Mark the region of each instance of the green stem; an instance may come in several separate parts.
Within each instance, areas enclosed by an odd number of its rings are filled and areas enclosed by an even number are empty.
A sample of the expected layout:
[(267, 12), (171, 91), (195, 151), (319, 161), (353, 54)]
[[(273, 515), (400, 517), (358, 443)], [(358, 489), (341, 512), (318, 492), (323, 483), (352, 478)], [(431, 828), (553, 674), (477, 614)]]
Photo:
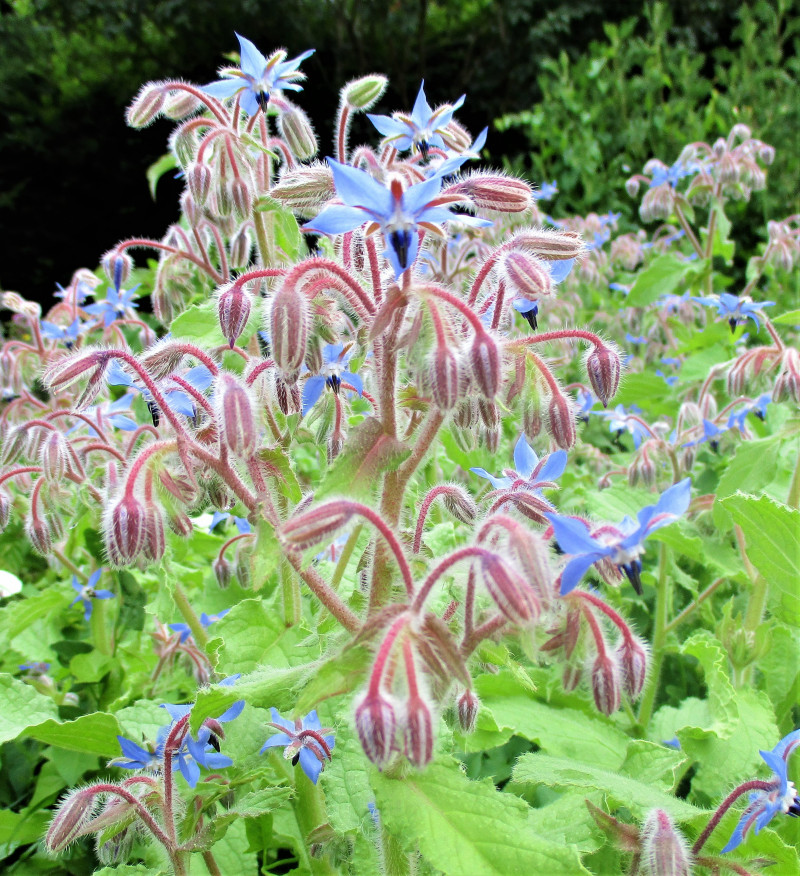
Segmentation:
[(400, 842), (381, 825), (380, 832), (380, 848), (383, 866), (382, 873), (386, 876), (410, 876), (412, 868), (409, 856), (404, 850)]
[(253, 213), (253, 217), (261, 263), (266, 266), (277, 264), (276, 256), (266, 221), (266, 213), (254, 208)]
[(337, 590), (356, 545), (359, 537), (363, 528), (363, 524), (358, 524), (352, 531), (345, 544), (334, 571), (330, 584), (331, 588), (335, 591)]
[(114, 656), (114, 625), (112, 617), (113, 606), (109, 604), (116, 601), (108, 599), (93, 599), (92, 604), (92, 614), (90, 620), (90, 627), (95, 648), (102, 654), (108, 656)]
[(686, 235), (690, 241), (694, 249), (700, 258), (704, 258), (705, 256), (703, 249), (693, 230), (687, 220), (680, 206), (675, 202), (674, 208), (680, 224)]
[(680, 612), (664, 629), (667, 634), (677, 627), (704, 601), (715, 592), (718, 586), (727, 579), (721, 577), (716, 579), (697, 598), (697, 599)]
[(281, 565), (280, 573), (284, 608), (284, 624), (289, 627), (299, 624), (301, 617), (301, 599), (299, 579), (294, 575), (288, 562), (284, 561)]
[[(305, 843), (312, 830), (327, 823), (327, 818), (323, 793), (321, 787), (312, 783), (303, 771), (301, 765), (297, 764), (294, 769), (295, 790), (296, 794), (293, 803), (295, 815), (301, 836)], [(333, 876), (337, 872), (326, 858), (316, 858), (309, 855), (309, 861), (311, 872), (320, 876)]]
[(202, 853), (203, 859), (209, 872), (210, 876), (222, 876), (221, 871), (211, 851), (207, 850)]
[(181, 585), (176, 581), (174, 585), (173, 596), (175, 602), (183, 618), (190, 629), (196, 645), (203, 651), (208, 642), (208, 636), (197, 615), (189, 602), (188, 598)]
[(88, 583), (88, 576), (83, 572), (63, 554), (64, 553), (55, 547), (52, 552), (55, 557), (83, 584)]
[(797, 509), (800, 507), (800, 452), (798, 454), (787, 500), (787, 504), (792, 508)]
[(669, 605), (671, 601), (671, 589), (667, 574), (668, 548), (663, 542), (660, 547), (659, 564), (659, 572), (656, 588), (655, 617), (654, 633), (652, 643), (652, 666), (646, 682), (640, 706), (638, 720), (638, 728), (643, 733), (651, 718), (659, 684), (664, 655), (667, 633), (667, 622)]

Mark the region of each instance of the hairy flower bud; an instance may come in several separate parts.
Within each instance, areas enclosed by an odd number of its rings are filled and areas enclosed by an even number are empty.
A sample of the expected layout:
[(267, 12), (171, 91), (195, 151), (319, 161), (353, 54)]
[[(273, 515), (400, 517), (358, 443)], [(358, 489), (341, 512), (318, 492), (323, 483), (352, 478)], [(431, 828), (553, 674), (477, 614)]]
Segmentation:
[(102, 386), (101, 380), (109, 361), (108, 354), (103, 350), (93, 347), (86, 347), (79, 351), (59, 358), (47, 367), (42, 377), (44, 384), (52, 390), (63, 390), (82, 377), (88, 375), (90, 385), (97, 384), (99, 390)]
[(556, 393), (552, 397), (548, 407), (548, 429), (558, 447), (567, 450), (575, 444), (576, 438), (575, 418), (573, 408), (566, 396), (561, 393)]
[(462, 732), (466, 734), (472, 733), (475, 727), (480, 706), (479, 701), (473, 692), (466, 689), (457, 702), (457, 714), (459, 726)]
[(481, 569), (484, 583), (491, 597), (502, 614), (512, 623), (519, 626), (526, 626), (536, 622), (540, 613), (540, 604), (535, 591), (520, 574), (497, 554), (487, 551), (481, 556)]
[(251, 187), (248, 183), (241, 175), (238, 175), (230, 181), (230, 192), (233, 209), (237, 217), (241, 220), (245, 220), (250, 217), (253, 203), (253, 193)]
[(648, 652), (643, 642), (635, 634), (624, 638), (617, 650), (617, 655), (622, 676), (622, 680), (625, 691), (634, 699), (640, 695), (646, 678), (648, 665)]
[(500, 414), (499, 410), (494, 402), (488, 399), (482, 397), (477, 400), (478, 413), (483, 424), (488, 430), (497, 430), (500, 425)]
[(448, 511), (458, 520), (468, 525), (472, 525), (477, 517), (477, 506), (474, 500), (462, 487), (455, 485), (448, 485), (447, 491), (443, 495), (443, 502)]
[(449, 193), (462, 194), (469, 198), (476, 208), (491, 211), (516, 213), (526, 211), (531, 206), (532, 192), (531, 186), (522, 180), (496, 173), (479, 171), (470, 174), (450, 188)]
[(475, 337), (469, 353), (469, 360), (472, 374), (482, 394), (489, 399), (494, 399), (499, 389), (501, 378), (501, 359), (498, 347), (493, 338), (486, 331), (480, 331)]
[(182, 538), (190, 538), (194, 531), (192, 520), (183, 511), (174, 511), (167, 516), (167, 523), (170, 529), (177, 535)]
[(253, 237), (249, 226), (244, 225), (235, 233), (230, 242), (229, 261), (232, 268), (243, 269), (249, 264), (253, 245)]
[(435, 403), (441, 410), (446, 411), (455, 407), (459, 400), (460, 374), (458, 359), (452, 350), (447, 345), (437, 345), (432, 354), (430, 364), (429, 377), (433, 399)]
[(354, 110), (368, 110), (378, 101), (385, 91), (388, 83), (388, 78), (380, 74), (371, 74), (351, 81), (344, 86), (341, 91), (341, 101)]
[(431, 761), (433, 754), (433, 745), (434, 737), (431, 710), (420, 695), (411, 695), (405, 705), (405, 712), (400, 723), (403, 725), (404, 753), (413, 766), (422, 769)]
[(143, 85), (126, 111), (126, 121), (129, 126), (135, 128), (143, 128), (151, 124), (158, 116), (165, 102), (166, 92), (162, 83), (151, 82)]
[(352, 510), (348, 504), (337, 500), (333, 500), (304, 512), (289, 519), (281, 529), (281, 534), (287, 543), (301, 550), (317, 545), (324, 541), (332, 540), (340, 529), (347, 525), (352, 516)]
[(567, 664), (562, 674), (562, 684), (566, 692), (572, 692), (579, 684), (583, 675), (581, 668), (571, 664)]
[(650, 812), (643, 826), (641, 835), (642, 861), (649, 876), (688, 876), (692, 873), (691, 858), (687, 842), (683, 836), (675, 827), (669, 815), (662, 810), (657, 809)]
[(220, 372), (216, 384), (214, 396), (218, 429), (222, 440), (233, 454), (242, 458), (249, 458), (255, 451), (259, 438), (255, 412), (255, 408), (250, 392), (231, 372)]
[(637, 196), (640, 185), (640, 180), (635, 177), (632, 177), (625, 181), (625, 188), (628, 195), (633, 198)]
[(164, 555), (166, 546), (164, 521), (162, 511), (155, 502), (149, 502), (145, 505), (144, 520), (144, 535), (142, 547), (142, 552), (145, 558), (151, 562), (159, 562)]
[(56, 812), (44, 838), (44, 844), (48, 852), (52, 854), (63, 851), (73, 842), (82, 835), (94, 816), (98, 794), (90, 787), (70, 791), (57, 807)]
[(232, 349), (246, 325), (252, 308), (252, 295), (240, 286), (234, 284), (220, 289), (218, 296), (218, 316), (222, 333)]
[(548, 296), (552, 294), (553, 285), (548, 265), (540, 259), (523, 251), (513, 250), (505, 254), (501, 264), (507, 280), (511, 288), (515, 293), (530, 299), (536, 299)]
[(514, 247), (527, 249), (536, 255), (549, 260), (565, 260), (580, 256), (584, 250), (584, 243), (579, 233), (572, 231), (563, 231), (540, 228), (531, 228), (518, 232), (513, 239)]
[(640, 217), (643, 222), (663, 221), (668, 220), (672, 212), (674, 196), (671, 186), (667, 183), (663, 183), (648, 190), (642, 200), (639, 210)]
[(198, 111), (202, 107), (202, 102), (192, 94), (183, 90), (173, 90), (168, 93), (166, 102), (163, 108), (163, 114), (168, 118), (176, 121), (184, 119)]
[(294, 383), (305, 358), (308, 338), (308, 307), (305, 295), (297, 287), (295, 283), (284, 283), (274, 296), (270, 313), (270, 333), (274, 361), (288, 383)]
[(9, 521), (12, 505), (11, 501), (7, 494), (0, 492), (0, 532), (4, 531)]
[(205, 202), (209, 193), (212, 180), (212, 172), (208, 165), (199, 162), (189, 166), (186, 172), (186, 178), (188, 187), (194, 201), (197, 205), (202, 206)]
[(368, 758), (380, 769), (388, 762), (392, 752), (397, 724), (395, 709), (392, 699), (379, 691), (373, 693), (368, 691), (360, 700), (355, 710), (355, 721), (358, 734), (363, 749)]
[(218, 584), (221, 589), (226, 589), (229, 585), (233, 574), (233, 570), (231, 565), (224, 555), (219, 555), (212, 565), (213, 571)]
[(312, 216), (319, 212), (325, 203), (335, 194), (332, 173), (329, 167), (319, 162), (315, 162), (310, 165), (297, 168), (283, 175), (270, 191), (270, 195), (285, 206), (301, 216)]
[(32, 546), (39, 554), (46, 556), (52, 551), (54, 535), (54, 531), (49, 518), (43, 515), (41, 516), (30, 516), (25, 523), (25, 529), (26, 535)]
[(603, 344), (597, 344), (586, 357), (585, 366), (593, 391), (604, 407), (608, 406), (609, 400), (613, 398), (619, 385), (621, 366), (620, 356), (613, 347)]
[(278, 124), (279, 130), (293, 155), (300, 161), (305, 161), (313, 157), (318, 152), (318, 143), (310, 119), (302, 109), (294, 107), (278, 115)]
[(615, 660), (603, 650), (597, 656), (593, 665), (591, 680), (592, 691), (595, 703), (599, 711), (606, 715), (611, 715), (620, 707), (620, 695), (619, 668)]
[(133, 561), (138, 555), (144, 545), (146, 526), (146, 517), (144, 505), (131, 493), (124, 495), (106, 510), (104, 522), (105, 546), (109, 561), (113, 566), (122, 566)]
[(40, 453), (40, 460), (44, 476), (47, 480), (56, 484), (62, 480), (67, 470), (69, 457), (69, 449), (67, 440), (61, 432), (54, 431), (48, 433), (43, 442)]
[(111, 250), (104, 255), (101, 260), (102, 266), (107, 277), (114, 285), (117, 290), (129, 279), (133, 266), (133, 260), (127, 252), (122, 252), (115, 250)]

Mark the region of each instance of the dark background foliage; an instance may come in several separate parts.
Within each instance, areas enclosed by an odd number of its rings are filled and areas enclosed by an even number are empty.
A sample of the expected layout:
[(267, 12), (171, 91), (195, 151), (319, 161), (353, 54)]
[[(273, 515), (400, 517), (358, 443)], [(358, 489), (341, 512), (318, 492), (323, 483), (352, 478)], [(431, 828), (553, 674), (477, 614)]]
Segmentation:
[[(0, 285), (48, 302), (56, 282), (66, 283), (75, 267), (96, 265), (100, 255), (119, 239), (136, 234), (159, 236), (175, 217), (180, 182), (162, 179), (155, 205), (148, 192), (144, 171), (164, 152), (170, 127), (162, 121), (142, 132), (126, 128), (123, 112), (143, 81), (177, 77), (201, 83), (212, 81), (226, 54), (237, 49), (234, 30), (248, 37), (266, 53), (282, 44), (293, 55), (314, 46), (317, 53), (303, 65), (309, 79), (299, 101), (315, 122), (325, 155), (340, 86), (350, 78), (372, 71), (386, 72), (391, 83), (378, 111), (410, 107), (423, 76), (431, 104), (452, 101), (466, 91), (468, 100), (458, 116), (474, 133), (501, 116), (506, 122), (491, 132), (488, 147), (493, 159), (530, 172), (559, 174), (565, 207), (576, 210), (611, 208), (606, 192), (587, 192), (580, 168), (595, 177), (609, 154), (619, 153), (620, 121), (613, 112), (590, 113), (591, 130), (559, 100), (563, 83), (552, 65), (572, 64), (573, 98), (590, 104), (619, 98), (594, 94), (590, 63), (612, 25), (642, 12), (642, 4), (627, 0), (540, 2), (533, 0), (327, 0), (295, 0), (290, 5), (276, 0), (171, 0), (159, 3), (125, 0), (16, 0), (0, 3), (0, 237), (3, 243)], [(734, 36), (740, 12), (724, 0), (674, 0), (663, 7), (666, 20), (658, 36), (671, 56), (701, 59), (690, 71), (711, 81), (719, 74), (720, 50), (737, 59), (742, 36)], [(624, 81), (633, 80), (650, 66), (652, 22), (643, 16), (630, 25), (632, 35), (642, 39), (639, 58), (626, 57), (621, 67)], [(668, 148), (690, 140), (670, 118), (673, 130), (657, 132), (666, 148), (661, 158), (675, 160)], [(544, 121), (532, 126), (520, 115), (544, 99)], [(796, 53), (788, 41), (771, 63), (781, 65), (787, 53), (796, 63)], [(662, 82), (663, 99), (673, 90), (689, 99), (674, 83)], [(646, 137), (630, 160), (648, 158)], [(366, 126), (354, 130), (356, 139), (375, 138)]]

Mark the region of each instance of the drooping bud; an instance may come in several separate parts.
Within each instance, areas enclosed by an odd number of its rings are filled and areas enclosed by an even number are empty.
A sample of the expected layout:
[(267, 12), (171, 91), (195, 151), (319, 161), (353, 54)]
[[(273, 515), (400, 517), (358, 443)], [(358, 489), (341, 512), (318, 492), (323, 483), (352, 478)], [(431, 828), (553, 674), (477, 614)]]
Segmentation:
[(317, 139), (310, 120), (306, 113), (298, 107), (294, 107), (281, 113), (278, 117), (278, 124), (279, 130), (293, 155), (300, 161), (305, 161), (316, 155), (318, 148)]
[(397, 723), (394, 705), (391, 698), (379, 691), (372, 693), (368, 691), (360, 700), (355, 710), (355, 720), (357, 732), (363, 749), (368, 758), (380, 769), (387, 763), (392, 753)]
[(401, 722), (403, 727), (404, 753), (412, 765), (420, 769), (424, 768), (432, 759), (434, 738), (432, 717), (430, 709), (421, 696), (417, 694), (410, 697), (406, 703), (404, 718)]
[(272, 342), (273, 357), (277, 366), (283, 374), (288, 383), (294, 383), (302, 365), (306, 354), (308, 335), (308, 307), (306, 298), (293, 282), (283, 284), (274, 296), (270, 313), (270, 335)]
[(621, 366), (620, 356), (613, 347), (603, 344), (597, 344), (586, 357), (585, 366), (591, 385), (595, 394), (604, 406), (607, 407), (609, 400), (613, 398), (619, 385)]
[(346, 104), (353, 110), (368, 110), (378, 101), (383, 94), (388, 84), (388, 78), (380, 74), (371, 74), (351, 81), (344, 86), (341, 91), (342, 102)]
[(430, 364), (429, 377), (433, 399), (437, 406), (444, 411), (452, 409), (459, 402), (460, 374), (458, 360), (453, 351), (447, 345), (437, 345), (432, 355)]
[(241, 286), (235, 284), (221, 288), (218, 294), (218, 316), (222, 333), (232, 349), (246, 325), (252, 308), (252, 295)]
[(447, 193), (462, 194), (469, 198), (476, 208), (489, 211), (513, 213), (524, 212), (530, 208), (532, 200), (532, 190), (529, 184), (520, 179), (496, 173), (478, 171), (471, 174), (450, 188)]
[(501, 377), (501, 359), (497, 344), (491, 336), (485, 331), (479, 331), (475, 337), (469, 353), (469, 360), (472, 374), (482, 394), (489, 399), (494, 399), (499, 389)]
[(578, 257), (584, 250), (584, 243), (579, 233), (571, 231), (563, 231), (541, 228), (530, 228), (517, 233), (513, 239), (515, 246), (524, 248), (543, 258), (550, 260), (565, 260)]
[(650, 487), (655, 484), (657, 472), (656, 466), (646, 446), (640, 450), (629, 467), (628, 475), (628, 479), (631, 486), (635, 486), (640, 478), (645, 485)]
[(202, 105), (201, 101), (192, 94), (186, 91), (180, 90), (174, 90), (169, 92), (163, 111), (165, 116), (173, 120), (182, 120), (199, 110)]
[(571, 692), (577, 687), (581, 680), (583, 673), (581, 668), (571, 664), (567, 664), (562, 674), (562, 684), (566, 692)]
[(553, 286), (549, 268), (545, 262), (538, 258), (521, 251), (512, 250), (507, 253), (503, 259), (502, 264), (506, 278), (511, 288), (518, 294), (530, 299), (536, 299), (551, 295)]
[(593, 665), (591, 681), (592, 691), (595, 703), (599, 711), (606, 715), (611, 715), (619, 708), (620, 704), (619, 668), (615, 660), (604, 651), (600, 651)]
[(692, 873), (691, 858), (687, 842), (681, 833), (677, 830), (668, 814), (662, 810), (657, 809), (648, 814), (641, 833), (642, 861), (649, 876), (688, 876)]
[(129, 279), (133, 265), (133, 261), (130, 255), (126, 252), (122, 252), (115, 250), (111, 250), (102, 257), (101, 263), (108, 279), (112, 282), (116, 289), (120, 289), (123, 283)]
[(282, 413), (286, 415), (297, 413), (301, 410), (299, 388), (295, 382), (289, 383), (279, 374), (275, 374), (274, 378), (277, 403)]
[(195, 203), (200, 206), (204, 204), (208, 196), (212, 180), (212, 173), (210, 168), (205, 163), (195, 163), (188, 168), (186, 174), (186, 178), (188, 186)]
[(80, 351), (61, 357), (47, 367), (42, 377), (44, 384), (52, 390), (63, 390), (83, 376), (89, 376), (90, 384), (97, 382), (99, 384), (109, 360), (107, 353), (95, 347), (86, 347)]
[(630, 197), (634, 198), (638, 193), (640, 185), (640, 180), (635, 177), (632, 177), (625, 181), (625, 187), (626, 191)]
[(8, 495), (0, 491), (0, 532), (4, 531), (10, 518), (12, 504)]
[(229, 257), (229, 261), (232, 268), (239, 269), (245, 268), (250, 262), (253, 243), (253, 238), (249, 225), (244, 225), (236, 232), (230, 242)]
[(131, 493), (124, 494), (120, 500), (112, 504), (105, 514), (104, 528), (106, 552), (110, 563), (115, 566), (121, 566), (134, 561), (142, 548), (145, 538), (146, 518), (144, 505)]
[(226, 559), (224, 555), (221, 555), (213, 562), (212, 567), (218, 584), (221, 589), (225, 589), (229, 586), (233, 572), (230, 562)]
[(49, 482), (57, 483), (62, 480), (66, 471), (69, 457), (69, 450), (67, 441), (61, 432), (53, 431), (48, 433), (43, 442), (40, 453), (40, 460), (44, 476)]
[(304, 512), (289, 519), (280, 530), (282, 537), (292, 546), (302, 550), (315, 546), (325, 541), (332, 540), (340, 529), (347, 525), (352, 516), (352, 510), (348, 504), (337, 500), (333, 500)]
[(456, 485), (449, 485), (443, 495), (443, 501), (446, 508), (456, 519), (468, 525), (472, 525), (477, 517), (477, 506), (472, 496), (461, 487)]
[(481, 569), (484, 583), (491, 597), (502, 614), (512, 623), (519, 626), (526, 626), (536, 622), (540, 613), (540, 605), (536, 593), (519, 573), (497, 554), (487, 551), (481, 557)]
[(648, 651), (642, 640), (632, 634), (629, 638), (625, 637), (617, 650), (617, 655), (621, 671), (623, 685), (626, 692), (634, 699), (640, 695), (646, 678), (648, 665)]
[(191, 518), (182, 511), (174, 511), (167, 516), (167, 523), (170, 529), (177, 535), (182, 538), (188, 538), (192, 536), (194, 529)]
[(499, 428), (500, 424), (500, 414), (497, 405), (492, 401), (482, 397), (477, 400), (478, 413), (483, 424), (489, 430), (495, 430)]
[(473, 692), (466, 689), (457, 702), (457, 714), (459, 726), (462, 732), (466, 734), (472, 733), (475, 727), (480, 706), (479, 701)]
[(647, 190), (639, 208), (640, 219), (644, 222), (663, 221), (668, 220), (673, 210), (674, 193), (669, 183), (663, 183)]
[(49, 853), (55, 854), (64, 850), (85, 832), (86, 828), (93, 818), (96, 807), (97, 793), (90, 787), (70, 791), (58, 806), (54, 817), (44, 838), (44, 844)]
[(233, 454), (241, 458), (248, 458), (254, 453), (258, 442), (258, 433), (253, 400), (248, 389), (231, 372), (220, 372), (217, 378), (214, 396), (218, 429), (222, 440)]
[(50, 521), (45, 515), (37, 516), (30, 516), (25, 523), (25, 529), (26, 535), (32, 546), (39, 554), (46, 556), (51, 552), (53, 544), (54, 532)]
[(331, 169), (319, 161), (310, 165), (295, 169), (281, 177), (277, 184), (270, 191), (270, 195), (297, 214), (304, 217), (316, 215), (322, 207), (335, 193)]
[(126, 123), (133, 128), (143, 128), (149, 126), (158, 116), (165, 102), (166, 92), (162, 83), (152, 82), (143, 85), (126, 111)]
[(541, 535), (524, 526), (518, 526), (510, 535), (510, 542), (514, 550), (523, 576), (527, 583), (534, 589), (538, 596), (545, 604), (549, 603), (554, 593), (554, 575), (549, 559), (550, 553), (548, 545)]
[(242, 220), (246, 220), (250, 216), (253, 202), (253, 193), (251, 187), (248, 183), (241, 175), (237, 175), (230, 183), (230, 190), (233, 209), (237, 217)]
[(567, 450), (574, 446), (576, 438), (575, 418), (573, 408), (566, 396), (561, 393), (555, 393), (552, 397), (548, 407), (548, 429), (558, 447)]
[(164, 555), (166, 546), (165, 541), (165, 532), (163, 515), (161, 510), (155, 502), (148, 502), (145, 507), (144, 518), (144, 534), (142, 552), (145, 558), (152, 562), (159, 562)]

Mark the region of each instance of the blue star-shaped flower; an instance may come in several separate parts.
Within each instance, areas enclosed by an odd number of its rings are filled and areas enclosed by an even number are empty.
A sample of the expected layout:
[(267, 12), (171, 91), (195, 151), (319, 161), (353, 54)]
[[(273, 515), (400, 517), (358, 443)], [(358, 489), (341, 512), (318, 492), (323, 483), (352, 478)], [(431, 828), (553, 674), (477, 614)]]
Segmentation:
[[(442, 185), (442, 176), (439, 171), (426, 180), (403, 189), (403, 184), (397, 177), (387, 186), (379, 182), (368, 173), (328, 158), (328, 162), (332, 169), (336, 193), (345, 204), (327, 206), (317, 217), (303, 227), (307, 230), (327, 234), (337, 234), (350, 231), (368, 222), (367, 235), (381, 230), (387, 248), (384, 253), (391, 263), (397, 278), (414, 263), (418, 250), (418, 230), (422, 228), (437, 234), (442, 234), (437, 224), (452, 220), (476, 227), (491, 226), (490, 221), (463, 214), (453, 214), (448, 208), (435, 204)], [(450, 173), (454, 166), (464, 156), (446, 162)]]
[(85, 323), (81, 323), (77, 317), (70, 325), (64, 326), (52, 323), (42, 319), (40, 323), (41, 329), (42, 336), (64, 343), (67, 349), (71, 349), (73, 345), (77, 340), (79, 335), (89, 330), (93, 324)]
[(686, 443), (681, 446), (685, 447), (689, 447), (698, 445), (702, 443), (708, 442), (712, 450), (716, 451), (718, 448), (718, 442), (719, 436), (723, 435), (730, 427), (729, 425), (724, 429), (718, 427), (711, 421), (703, 418), (703, 434), (694, 440)]
[(683, 162), (679, 159), (673, 165), (668, 167), (658, 160), (654, 160), (645, 167), (645, 173), (651, 173), (650, 189), (666, 183), (675, 189), (680, 180), (686, 177), (694, 174), (701, 170), (701, 165), (696, 162)]
[(163, 744), (169, 727), (161, 727), (158, 732), (158, 742), (153, 746), (147, 744), (143, 747), (122, 736), (117, 736), (123, 756), (111, 760), (107, 765), (134, 770), (146, 770), (154, 772), (160, 771), (163, 755)]
[(240, 534), (246, 534), (251, 532), (251, 527), (246, 518), (239, 517), (232, 515), (228, 512), (214, 511), (208, 532), (211, 533), (220, 522), (232, 518), (236, 527)]
[(360, 396), (363, 392), (363, 382), (358, 375), (346, 369), (351, 353), (343, 353), (343, 344), (326, 344), (323, 349), (323, 362), (322, 373), (307, 378), (304, 384), (302, 398), (302, 415), (305, 416), (311, 408), (319, 399), (326, 385), (338, 394), (343, 379), (357, 390)]
[(105, 300), (83, 307), (85, 311), (94, 315), (103, 317), (104, 326), (107, 327), (117, 319), (127, 317), (132, 309), (136, 309), (138, 305), (133, 301), (133, 296), (139, 285), (128, 290), (120, 289), (110, 286), (107, 291)]
[(634, 405), (629, 413), (621, 403), (611, 411), (600, 411), (596, 414), (609, 420), (609, 431), (618, 433), (627, 432), (631, 434), (636, 450), (640, 447), (643, 438), (649, 438), (650, 434), (646, 427), (636, 418), (638, 408)]
[(285, 747), (284, 756), (295, 764), (299, 761), (301, 768), (315, 785), (326, 761), (331, 759), (331, 751), (336, 743), (330, 729), (322, 727), (316, 711), (311, 711), (303, 720), (291, 721), (282, 718), (276, 709), (272, 707), (271, 712), (272, 720), (269, 725), (280, 731), (269, 738), (261, 748), (260, 753), (271, 747)]
[(759, 398), (752, 402), (743, 406), (737, 411), (730, 414), (727, 425), (728, 429), (738, 428), (740, 432), (745, 432), (745, 421), (746, 417), (750, 412), (762, 421), (766, 419), (767, 407), (772, 401), (770, 394), (762, 394)]
[(694, 302), (706, 306), (717, 308), (717, 315), (727, 319), (733, 332), (737, 325), (746, 323), (747, 319), (751, 319), (755, 322), (757, 331), (761, 328), (757, 313), (765, 307), (775, 305), (774, 301), (765, 301), (756, 303), (747, 297), (740, 298), (730, 293), (723, 292), (716, 296), (699, 297), (690, 299)]
[(546, 456), (541, 461), (535, 451), (531, 448), (524, 434), (519, 437), (514, 449), (514, 458), (515, 470), (505, 470), (502, 477), (495, 477), (482, 468), (476, 467), (469, 469), (474, 473), (490, 481), (496, 490), (521, 489), (539, 491), (545, 486), (552, 487), (552, 482), (560, 477), (566, 467), (567, 457), (566, 451), (560, 450)]
[(463, 105), (465, 98), (464, 94), (452, 105), (447, 104), (433, 111), (426, 101), (423, 80), (411, 114), (395, 112), (392, 117), (371, 114), (367, 114), (368, 118), (389, 143), (399, 151), (413, 149), (426, 156), (431, 148), (445, 149), (445, 142), (443, 137), (455, 111)]
[(551, 182), (543, 182), (540, 186), (538, 190), (534, 190), (533, 197), (536, 200), (548, 200), (555, 196), (558, 192), (558, 186), (555, 180)]
[(226, 68), (222, 73), (228, 77), (202, 87), (204, 92), (219, 99), (225, 99), (239, 95), (241, 109), (250, 116), (254, 115), (261, 109), (266, 112), (271, 93), (280, 90), (302, 91), (302, 87), (295, 81), (306, 77), (297, 69), (302, 62), (313, 54), (315, 50), (309, 50), (286, 62), (286, 52), (282, 50), (276, 51), (267, 60), (252, 42), (236, 33), (241, 51), (241, 68)]
[(78, 594), (71, 604), (74, 605), (80, 601), (84, 607), (84, 618), (87, 622), (91, 617), (93, 606), (92, 599), (105, 599), (114, 598), (114, 594), (110, 590), (104, 589), (96, 589), (96, 585), (103, 571), (102, 567), (94, 572), (89, 578), (87, 584), (81, 585), (76, 576), (73, 575), (72, 582), (72, 586)]
[(686, 511), (690, 502), (691, 480), (687, 478), (664, 491), (655, 505), (647, 506), (639, 512), (637, 523), (627, 516), (618, 526), (602, 526), (592, 534), (589, 525), (580, 519), (548, 513), (544, 515), (552, 525), (559, 549), (570, 557), (561, 575), (561, 595), (565, 595), (575, 588), (589, 567), (600, 560), (608, 559), (626, 574), (637, 593), (642, 594), (640, 574), (642, 566), (640, 557), (644, 550), (643, 542), (652, 532), (674, 521)]
[[(206, 629), (223, 617), (231, 610), (225, 609), (214, 615), (209, 615), (205, 612), (201, 613), (200, 622), (204, 629)], [(174, 631), (180, 633), (180, 643), (184, 644), (191, 635), (191, 629), (188, 624), (182, 623), (172, 623), (168, 626)]]
[[(144, 386), (125, 371), (116, 358), (108, 365), (105, 375), (106, 381), (111, 385), (127, 386), (141, 394), (148, 406), (155, 426), (159, 423), (160, 413), (151, 394)], [(187, 392), (179, 388), (169, 389), (169, 378), (165, 378), (164, 384), (163, 395), (169, 406), (174, 412), (188, 417), (196, 417), (195, 402)], [(200, 392), (205, 392), (211, 385), (213, 378), (208, 368), (202, 364), (188, 370), (185, 374), (180, 374), (181, 378)]]
[(755, 791), (750, 794), (750, 803), (742, 815), (731, 837), (721, 853), (727, 853), (740, 845), (749, 829), (754, 826), (754, 833), (758, 834), (778, 813), (785, 813), (795, 817), (800, 816), (800, 802), (794, 784), (787, 779), (787, 758), (800, 743), (800, 728), (788, 734), (770, 751), (759, 751), (760, 755), (772, 770), (771, 788)]

